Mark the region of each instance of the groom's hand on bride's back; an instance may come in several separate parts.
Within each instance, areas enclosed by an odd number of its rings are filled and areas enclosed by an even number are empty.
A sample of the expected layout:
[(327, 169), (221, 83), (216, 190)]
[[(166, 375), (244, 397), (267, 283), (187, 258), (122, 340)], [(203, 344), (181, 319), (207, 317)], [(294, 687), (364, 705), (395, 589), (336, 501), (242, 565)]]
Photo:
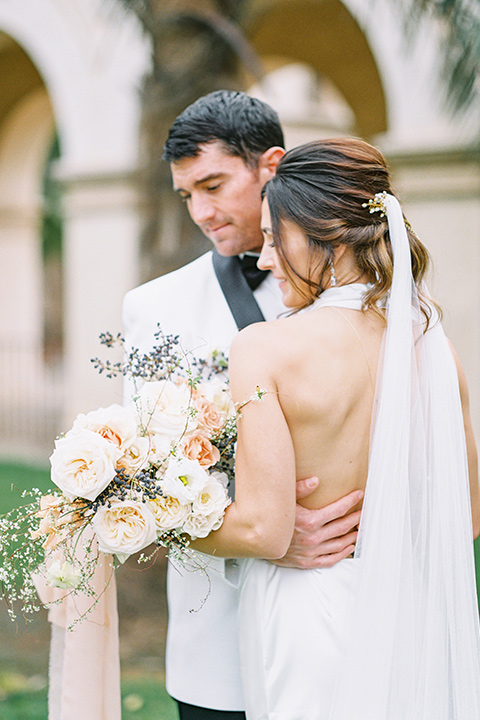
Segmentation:
[[(352, 512), (353, 508), (363, 499), (363, 491), (353, 491), (344, 497), (329, 505), (317, 510), (311, 510), (297, 504), (295, 526), (291, 544), (285, 556), (275, 562), (280, 565), (305, 569), (331, 567), (341, 560), (351, 555), (355, 548), (361, 511)], [(304, 480), (297, 481), (297, 501), (309, 495), (318, 486), (319, 478), (308, 478)]]

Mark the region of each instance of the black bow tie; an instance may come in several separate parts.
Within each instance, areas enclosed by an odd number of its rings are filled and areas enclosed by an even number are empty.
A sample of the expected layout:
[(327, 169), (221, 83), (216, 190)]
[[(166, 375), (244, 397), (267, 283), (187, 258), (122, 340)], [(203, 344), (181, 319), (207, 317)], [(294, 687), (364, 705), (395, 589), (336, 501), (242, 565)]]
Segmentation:
[(257, 265), (258, 257), (253, 255), (245, 254), (243, 258), (239, 258), (241, 269), (244, 276), (250, 288), (253, 290), (257, 289), (264, 279), (265, 279), (269, 272), (264, 270), (259, 269)]

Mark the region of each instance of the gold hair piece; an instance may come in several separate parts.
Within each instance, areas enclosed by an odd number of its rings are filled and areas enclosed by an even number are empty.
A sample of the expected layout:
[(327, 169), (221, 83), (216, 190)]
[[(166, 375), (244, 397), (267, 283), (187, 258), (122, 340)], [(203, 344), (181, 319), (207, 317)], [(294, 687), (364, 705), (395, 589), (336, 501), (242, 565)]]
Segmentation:
[[(374, 195), (374, 197), (367, 202), (362, 204), (362, 207), (369, 208), (369, 213), (371, 214), (376, 212), (380, 212), (380, 217), (385, 217), (387, 212), (386, 203), (386, 198), (387, 192), (383, 191)], [(413, 232), (412, 228), (409, 222), (404, 218), (404, 223), (406, 227), (409, 231)]]
[(386, 191), (383, 191), (374, 195), (374, 197), (367, 202), (362, 204), (362, 207), (369, 208), (369, 213), (371, 214), (376, 212), (380, 212), (380, 217), (385, 217), (387, 212), (386, 203)]

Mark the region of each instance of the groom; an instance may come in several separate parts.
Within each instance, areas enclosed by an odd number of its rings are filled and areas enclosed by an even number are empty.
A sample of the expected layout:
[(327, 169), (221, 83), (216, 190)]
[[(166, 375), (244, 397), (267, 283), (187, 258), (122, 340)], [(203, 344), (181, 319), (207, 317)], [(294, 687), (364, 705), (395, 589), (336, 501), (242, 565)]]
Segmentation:
[[(266, 104), (239, 92), (217, 91), (199, 99), (180, 114), (172, 126), (165, 147), (164, 158), (170, 163), (174, 188), (184, 200), (191, 218), (213, 243), (213, 250), (184, 267), (130, 291), (124, 300), (124, 325), (127, 344), (146, 351), (152, 346), (158, 322), (164, 332), (181, 335), (184, 348), (205, 356), (212, 348), (227, 352), (237, 330), (253, 322), (273, 319), (284, 311), (276, 281), (270, 274), (257, 270), (255, 256), (263, 245), (260, 224), (261, 191), (285, 151), (282, 130), (276, 113)], [(237, 595), (230, 563), (213, 557), (209, 562), (207, 575), (169, 567), (167, 587), (169, 610), (166, 663), (166, 689), (178, 702), (180, 720), (244, 720), (236, 630)], [(297, 506), (296, 528), (289, 551), (279, 563), (299, 568), (328, 567), (352, 553), (360, 514), (350, 512), (362, 497), (356, 492), (323, 509), (312, 511)], [(297, 498), (306, 497), (316, 486), (319, 480), (311, 478), (297, 483)]]

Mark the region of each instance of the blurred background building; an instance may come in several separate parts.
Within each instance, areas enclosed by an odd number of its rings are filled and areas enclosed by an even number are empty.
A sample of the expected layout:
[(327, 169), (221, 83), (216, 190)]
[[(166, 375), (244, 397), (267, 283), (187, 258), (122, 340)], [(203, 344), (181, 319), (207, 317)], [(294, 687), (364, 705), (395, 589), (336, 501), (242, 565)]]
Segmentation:
[(121, 400), (121, 384), (98, 376), (89, 359), (100, 354), (99, 333), (121, 331), (121, 298), (132, 286), (185, 263), (209, 247), (170, 188), (168, 168), (161, 160), (161, 149), (173, 117), (198, 96), (220, 87), (243, 89), (266, 100), (279, 111), (289, 147), (307, 140), (339, 134), (356, 134), (378, 145), (388, 157), (409, 221), (433, 253), (435, 270), (430, 286), (445, 309), (445, 324), (465, 366), (471, 390), (474, 423), (480, 440), (480, 135), (477, 70), (480, 59), (471, 53), (468, 35), (479, 29), (478, 3), (378, 0), (165, 0), (0, 0), (0, 452), (3, 456), (47, 459), (56, 433), (67, 429), (76, 413)]

